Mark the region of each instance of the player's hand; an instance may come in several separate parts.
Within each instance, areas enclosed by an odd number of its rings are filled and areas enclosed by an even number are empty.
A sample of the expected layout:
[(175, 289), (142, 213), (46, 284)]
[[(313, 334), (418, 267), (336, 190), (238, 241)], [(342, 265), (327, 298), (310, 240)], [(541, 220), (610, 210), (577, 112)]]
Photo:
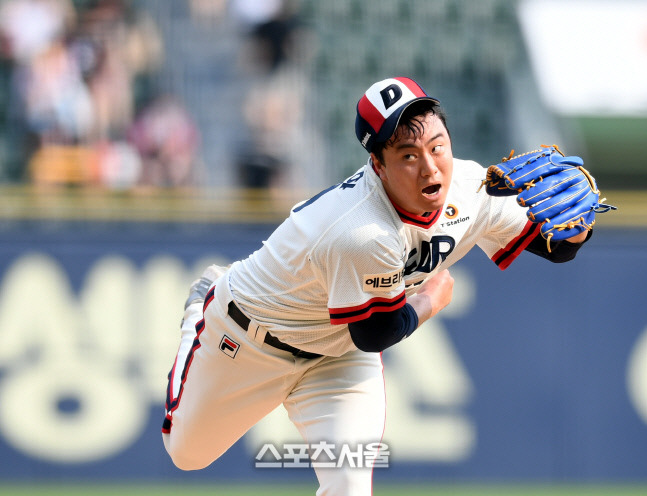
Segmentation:
[(423, 283), (417, 293), (408, 298), (408, 302), (413, 306), (418, 315), (420, 324), (426, 320), (434, 316), (449, 304), (452, 299), (454, 280), (447, 269), (441, 271)]
[(423, 284), (422, 291), (430, 296), (432, 303), (432, 316), (436, 315), (441, 310), (447, 306), (451, 301), (453, 294), (453, 290), (454, 280), (447, 269), (445, 269), (438, 273)]
[(600, 203), (600, 194), (595, 179), (583, 166), (583, 160), (576, 156), (565, 156), (556, 145), (550, 146), (543, 145), (540, 149), (512, 157), (513, 152), (499, 164), (488, 167), (485, 180), (486, 192), (492, 196), (502, 196), (517, 195), (517, 202), (520, 206), (528, 208), (527, 213), (529, 220), (540, 225), (541, 236), (547, 241), (547, 251), (552, 251), (550, 242), (567, 239), (574, 244), (585, 241), (595, 222), (595, 215), (618, 209), (612, 205)]

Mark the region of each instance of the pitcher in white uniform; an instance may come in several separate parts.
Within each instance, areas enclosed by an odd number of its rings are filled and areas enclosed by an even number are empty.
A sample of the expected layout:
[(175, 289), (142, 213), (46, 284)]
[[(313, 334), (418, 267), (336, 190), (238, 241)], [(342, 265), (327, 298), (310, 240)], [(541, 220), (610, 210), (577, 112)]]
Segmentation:
[[(368, 89), (357, 104), (356, 137), (369, 153), (368, 162), (348, 179), (295, 206), (289, 215), (257, 252), (227, 268), (209, 267), (187, 301), (179, 351), (170, 376), (162, 439), (175, 465), (184, 470), (202, 469), (215, 461), (257, 422), (282, 403), (309, 447), (321, 442), (331, 446), (379, 446), (385, 426), (385, 386), (380, 352), (411, 335), (424, 321), (435, 316), (452, 300), (453, 280), (447, 269), (477, 245), (503, 270), (525, 249), (556, 262), (572, 260), (588, 233), (552, 245), (549, 249), (514, 197), (490, 197), (481, 187), (486, 170), (476, 162), (454, 159), (444, 112), (437, 101), (411, 79), (402, 77), (379, 81)], [(372, 467), (346, 464), (332, 468), (316, 468), (320, 496), (364, 496), (372, 494)]]

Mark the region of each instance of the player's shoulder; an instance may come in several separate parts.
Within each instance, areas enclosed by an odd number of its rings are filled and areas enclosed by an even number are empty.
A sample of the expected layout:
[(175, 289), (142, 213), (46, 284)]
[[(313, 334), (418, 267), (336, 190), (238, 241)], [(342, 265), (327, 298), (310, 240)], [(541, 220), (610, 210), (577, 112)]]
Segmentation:
[(330, 210), (328, 216), (329, 222), (320, 240), (322, 246), (326, 245), (360, 253), (364, 250), (381, 249), (394, 249), (398, 244), (400, 224), (394, 219), (394, 214), (383, 191), (376, 182), (369, 178), (353, 191), (338, 191), (338, 196), (330, 206)]
[(372, 171), (364, 167), (341, 183), (324, 190), (308, 200), (297, 205), (291, 210), (291, 221), (300, 226), (302, 232), (311, 232), (311, 238), (317, 238), (317, 243), (325, 242), (333, 243), (340, 239), (346, 245), (353, 242), (362, 244), (373, 238), (380, 233), (387, 231), (391, 234), (394, 227), (393, 218), (380, 191), (377, 181), (371, 175)]
[[(324, 189), (308, 199), (302, 201), (298, 203), (292, 208), (291, 213), (297, 213), (302, 211), (312, 216), (325, 215), (329, 213), (329, 209), (320, 208), (323, 204), (329, 207), (337, 205), (340, 208), (346, 208), (345, 204), (351, 204), (357, 201), (358, 196), (365, 194), (366, 186), (366, 171), (364, 166), (358, 170), (352, 175), (341, 182)], [(312, 204), (316, 208), (309, 208)]]
[(391, 237), (397, 234), (398, 226), (391, 211), (377, 190), (373, 190), (362, 196), (354, 203), (339, 211), (331, 218), (326, 238), (343, 240), (347, 242), (353, 242), (361, 245), (372, 241), (383, 236)]
[(310, 252), (314, 259), (329, 263), (333, 260), (343, 260), (345, 264), (361, 267), (375, 260), (387, 261), (395, 267), (401, 261), (404, 251), (404, 245), (401, 234), (393, 220), (385, 210), (378, 205), (365, 202), (357, 206), (334, 221), (328, 229), (321, 236)]
[(482, 181), (486, 173), (486, 168), (474, 160), (469, 160), (454, 158), (453, 161), (454, 166), (453, 169), (453, 177), (454, 181), (459, 180), (475, 180)]
[(481, 185), (486, 175), (486, 168), (475, 161), (459, 159), (454, 158), (454, 164), (452, 176), (452, 182), (451, 189), (453, 196), (458, 195), (462, 197), (468, 197), (475, 201), (481, 190)]

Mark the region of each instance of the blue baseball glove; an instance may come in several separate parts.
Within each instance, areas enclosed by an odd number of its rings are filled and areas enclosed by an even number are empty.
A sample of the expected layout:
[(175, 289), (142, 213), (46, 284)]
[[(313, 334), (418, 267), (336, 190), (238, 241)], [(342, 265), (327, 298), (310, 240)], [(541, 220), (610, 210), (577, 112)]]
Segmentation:
[(482, 182), (490, 196), (504, 196), (517, 195), (517, 203), (524, 207), (528, 207), (527, 216), (533, 222), (541, 224), (540, 233), (547, 240), (550, 251), (550, 240), (558, 241), (572, 237), (582, 232), (591, 230), (595, 222), (595, 214), (615, 210), (615, 206), (600, 203), (599, 197), (600, 193), (593, 177), (583, 166), (582, 158), (574, 156), (565, 156), (556, 145), (550, 146), (542, 145), (541, 149), (514, 156), (513, 152), (499, 164), (490, 166), (487, 170), (486, 179)]

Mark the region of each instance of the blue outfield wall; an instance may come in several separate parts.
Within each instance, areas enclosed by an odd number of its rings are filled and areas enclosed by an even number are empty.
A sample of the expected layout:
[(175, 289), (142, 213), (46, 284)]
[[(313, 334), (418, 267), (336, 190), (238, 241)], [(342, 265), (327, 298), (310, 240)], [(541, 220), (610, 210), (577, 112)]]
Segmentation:
[[(556, 265), (525, 253), (503, 273), (477, 249), (451, 270), (456, 280), (454, 302), (405, 342), (384, 353), (388, 401), (385, 441), (389, 447), (389, 468), (376, 469), (376, 479), (436, 480), (587, 481), (647, 480), (647, 309), (645, 282), (647, 275), (647, 230), (600, 229), (572, 263)], [(160, 431), (167, 374), (177, 347), (182, 304), (189, 284), (207, 262), (230, 262), (256, 250), (273, 229), (272, 225), (94, 223), (62, 222), (6, 222), (0, 228), (0, 478), (7, 480), (97, 479), (240, 480), (312, 479), (311, 469), (272, 470), (255, 467), (255, 459), (264, 445), (273, 444), (281, 453), (286, 441), (298, 441), (281, 410), (262, 422), (211, 467), (191, 474), (174, 469), (162, 447)]]

